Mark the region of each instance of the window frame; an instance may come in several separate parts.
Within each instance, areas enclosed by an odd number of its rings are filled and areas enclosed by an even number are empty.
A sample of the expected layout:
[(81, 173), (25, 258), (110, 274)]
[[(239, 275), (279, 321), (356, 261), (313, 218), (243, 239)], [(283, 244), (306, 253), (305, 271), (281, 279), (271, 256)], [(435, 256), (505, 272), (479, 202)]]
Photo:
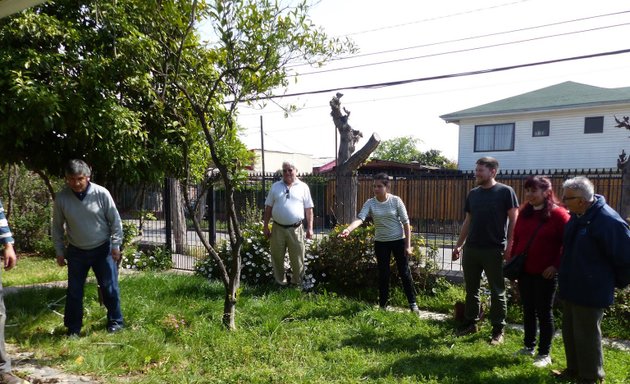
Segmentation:
[(592, 134), (603, 133), (604, 129), (604, 116), (593, 116), (589, 117), (585, 117), (584, 122), (584, 134)]
[[(510, 123), (492, 124), (483, 124), (475, 125), (474, 136), (474, 143), (473, 152), (501, 152), (514, 151), (515, 145), (515, 122)], [(497, 128), (507, 127), (508, 125), (510, 130), (509, 147), (505, 148), (497, 149), (497, 134), (496, 132)], [(486, 148), (480, 149), (479, 147), (481, 144), (481, 139), (479, 130), (483, 128), (487, 128), (489, 127), (493, 127), (492, 138), (492, 148)]]
[[(533, 121), (532, 124), (532, 137), (548, 137), (550, 134), (550, 120), (539, 120), (537, 121)], [(539, 134), (536, 133), (538, 132)]]

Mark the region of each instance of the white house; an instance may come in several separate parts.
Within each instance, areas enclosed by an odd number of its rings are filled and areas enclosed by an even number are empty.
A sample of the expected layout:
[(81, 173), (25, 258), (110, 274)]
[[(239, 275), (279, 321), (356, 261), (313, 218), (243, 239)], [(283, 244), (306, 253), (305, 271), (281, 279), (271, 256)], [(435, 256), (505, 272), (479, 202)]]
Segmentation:
[(8, 16), (21, 11), (27, 8), (43, 3), (46, 0), (0, 0), (0, 18)]
[[(296, 167), (299, 174), (312, 172), (313, 162), (312, 155), (296, 153), (271, 150), (264, 150), (265, 173), (272, 173), (282, 169), (282, 161), (291, 161)], [(252, 149), (250, 150), (256, 154), (255, 162), (252, 167), (252, 171), (258, 173), (262, 172), (262, 149)]]
[(615, 117), (630, 116), (630, 87), (618, 88), (603, 88), (572, 82), (566, 82), (490, 103), (440, 116), (448, 123), (459, 124), (458, 166), (462, 170), (473, 170), (477, 159), (483, 156), (490, 156), (498, 158), (502, 170), (523, 170), (616, 168), (618, 156), (624, 148), (630, 154), (630, 131), (616, 127)]

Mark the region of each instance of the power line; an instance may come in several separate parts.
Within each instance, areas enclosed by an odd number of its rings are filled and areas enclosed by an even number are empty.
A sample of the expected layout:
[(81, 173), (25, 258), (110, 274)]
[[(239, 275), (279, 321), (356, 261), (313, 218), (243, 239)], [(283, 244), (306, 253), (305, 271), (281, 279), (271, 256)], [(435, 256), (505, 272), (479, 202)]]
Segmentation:
[[(421, 48), (423, 48), (440, 45), (467, 41), (484, 38), (503, 35), (549, 27), (578, 22), (604, 17), (619, 15), (626, 13), (630, 13), (630, 10), (622, 11), (575, 19), (567, 20), (563, 21), (516, 29), (473, 36), (462, 38), (447, 40), (413, 46), (367, 53), (329, 59), (330, 62), (353, 59), (377, 55), (386, 54)], [(311, 64), (305, 62), (286, 66), (290, 68), (308, 65)]]
[(431, 57), (442, 56), (450, 54), (467, 52), (490, 48), (494, 48), (508, 45), (517, 44), (558, 37), (581, 33), (590, 32), (623, 26), (630, 25), (630, 22), (624, 23), (593, 28), (550, 35), (531, 38), (507, 42), (475, 47), (428, 54), (419, 56), (402, 58), (377, 62), (375, 62), (337, 68), (326, 69), (301, 73), (298, 74), (302, 76), (325, 73), (359, 68), (396, 63), (426, 58)]
[(478, 70), (447, 74), (403, 80), (352, 86), (347, 86), (325, 89), (276, 95), (263, 96), (242, 100), (246, 102), (264, 99), (273, 99), (298, 96), (319, 94), (342, 90), (370, 89), (390, 87), (419, 82), (451, 78), (463, 77), (477, 75), (506, 71), (515, 69), (545, 65), (572, 61), (630, 53), (630, 49), (618, 50), (578, 56), (528, 63)]
[[(361, 104), (410, 98), (441, 94), (457, 91), (484, 88), (499, 85), (486, 83), (483, 87), (477, 86), (462, 88), (460, 87), (427, 92), (405, 94), (387, 97), (372, 97), (365, 99), (353, 101), (346, 101), (343, 105), (350, 106)], [(254, 111), (250, 113), (239, 113), (239, 117), (244, 117), (265, 115), (284, 114), (285, 110), (277, 110), (273, 111), (258, 109), (245, 105), (239, 108)], [(293, 117), (299, 117), (299, 113), (309, 110), (322, 109), (326, 109), (330, 108), (329, 103), (299, 107), (296, 111), (289, 114)], [(597, 70), (579, 71), (574, 74), (595, 73), (603, 71), (608, 71), (611, 69), (599, 69)], [(515, 84), (522, 83), (530, 80), (521, 80), (507, 83), (501, 81), (501, 84)], [(307, 128), (315, 127), (317, 125), (294, 127), (294, 130), (301, 130)], [(259, 126), (251, 127), (244, 126), (244, 130), (258, 130)], [(623, 68), (619, 66), (617, 69)], [(624, 70), (627, 67), (623, 66)]]
[(459, 16), (465, 15), (482, 11), (504, 7), (526, 2), (531, 0), (520, 0), (518, 1), (514, 1), (509, 3), (505, 3), (483, 8), (479, 8), (467, 11), (460, 12), (446, 15), (423, 19), (417, 21), (388, 26), (381, 27), (363, 31), (346, 34), (345, 36), (351, 36), (381, 31), (383, 30), (404, 27), (410, 25), (454, 17)]

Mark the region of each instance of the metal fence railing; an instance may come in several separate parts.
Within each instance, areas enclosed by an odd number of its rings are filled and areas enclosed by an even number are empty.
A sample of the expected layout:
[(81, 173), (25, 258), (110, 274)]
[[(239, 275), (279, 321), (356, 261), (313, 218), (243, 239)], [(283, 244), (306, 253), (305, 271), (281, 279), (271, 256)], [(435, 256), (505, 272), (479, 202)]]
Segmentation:
[[(195, 260), (206, 253), (193, 228), (191, 215), (197, 215), (203, 226), (203, 235), (212, 243), (227, 240), (226, 223), (225, 190), (217, 186), (199, 198), (200, 203), (193, 212), (180, 212), (187, 229), (176, 234), (174, 230), (172, 201), (183, 198), (172, 193), (163, 185), (139, 187), (127, 186), (114, 197), (124, 220), (134, 222), (142, 230), (142, 241), (170, 246), (175, 255), (176, 268), (193, 270)], [(392, 174), (391, 193), (400, 196), (406, 205), (414, 232), (424, 236), (429, 244), (437, 248), (437, 262), (440, 269), (448, 271), (460, 271), (460, 263), (451, 261), (451, 250), (457, 239), (464, 216), (464, 200), (469, 190), (474, 187), (474, 172), (444, 171), (440, 172), (405, 174)], [(523, 197), (523, 182), (529, 175), (543, 175), (551, 179), (556, 194), (561, 195), (561, 183), (568, 178), (580, 175), (588, 176), (595, 185), (596, 192), (605, 196), (610, 206), (620, 211), (622, 187), (622, 173), (615, 169), (599, 170), (552, 170), (499, 172), (497, 180), (513, 187), (521, 201)], [(314, 201), (314, 230), (317, 238), (325, 236), (335, 223), (333, 200), (335, 184), (334, 175), (301, 175), (300, 179), (308, 184)], [(271, 184), (280, 178), (275, 174), (252, 174), (245, 185), (234, 194), (236, 211), (243, 218), (258, 214), (261, 219), (265, 198)], [(370, 175), (360, 175), (358, 187), (358, 210), (366, 199), (372, 196), (372, 183)], [(193, 200), (203, 192), (198, 188), (190, 188), (189, 194)]]

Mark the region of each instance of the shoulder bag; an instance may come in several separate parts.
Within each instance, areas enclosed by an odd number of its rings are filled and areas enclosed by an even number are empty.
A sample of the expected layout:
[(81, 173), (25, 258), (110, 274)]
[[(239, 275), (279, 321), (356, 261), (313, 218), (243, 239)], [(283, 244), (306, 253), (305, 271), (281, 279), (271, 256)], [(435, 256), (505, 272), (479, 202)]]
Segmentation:
[(504, 277), (510, 280), (515, 280), (522, 274), (524, 267), (527, 255), (528, 250), (539, 229), (540, 229), (544, 222), (541, 221), (532, 235), (527, 244), (524, 250), (520, 253), (514, 256), (504, 264), (503, 269), (503, 273)]

